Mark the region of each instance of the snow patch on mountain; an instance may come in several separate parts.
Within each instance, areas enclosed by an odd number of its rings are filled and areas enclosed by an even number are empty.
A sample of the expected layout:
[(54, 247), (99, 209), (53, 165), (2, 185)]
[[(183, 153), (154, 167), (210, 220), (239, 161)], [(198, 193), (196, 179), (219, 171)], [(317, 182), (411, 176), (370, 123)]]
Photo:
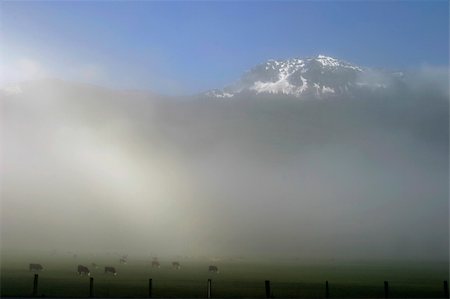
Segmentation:
[(216, 89), (209, 91), (204, 94), (209, 97), (224, 98), (229, 98), (234, 96), (234, 94), (226, 92), (222, 90)]
[(284, 60), (277, 60), (271, 59), (262, 64), (256, 66), (246, 72), (238, 82), (223, 89), (216, 89), (205, 93), (206, 96), (218, 98), (230, 98), (243, 92), (258, 94), (278, 94), (289, 95), (299, 97), (308, 96), (312, 96), (320, 98), (345, 94), (350, 94), (356, 89), (367, 88), (372, 90), (379, 88), (386, 88), (386, 74), (380, 74), (369, 69), (354, 65), (345, 61), (328, 56), (323, 55), (319, 55), (315, 57), (303, 58), (296, 58)]
[(318, 55), (317, 58), (314, 59), (323, 65), (321, 66), (328, 67), (336, 67), (334, 68), (342, 67), (351, 69), (362, 72), (364, 70), (363, 69), (357, 66), (352, 65), (348, 63), (331, 57), (322, 55)]

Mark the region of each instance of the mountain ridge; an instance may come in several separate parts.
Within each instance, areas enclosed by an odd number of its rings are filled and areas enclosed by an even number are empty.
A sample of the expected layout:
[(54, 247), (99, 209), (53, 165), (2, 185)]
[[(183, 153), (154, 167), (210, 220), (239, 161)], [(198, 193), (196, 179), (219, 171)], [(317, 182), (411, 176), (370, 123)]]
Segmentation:
[(382, 71), (356, 65), (343, 60), (320, 54), (316, 56), (304, 58), (293, 58), (282, 60), (270, 59), (263, 63), (257, 65), (246, 72), (243, 75), (237, 82), (222, 89), (215, 89), (207, 91), (202, 94), (207, 97), (220, 98), (232, 98), (237, 95), (245, 93), (258, 94), (280, 94), (292, 96), (299, 98), (308, 96), (318, 98), (340, 95), (351, 95), (354, 91), (364, 89), (375, 90), (388, 88), (393, 83), (403, 77), (403, 72), (394, 72)]

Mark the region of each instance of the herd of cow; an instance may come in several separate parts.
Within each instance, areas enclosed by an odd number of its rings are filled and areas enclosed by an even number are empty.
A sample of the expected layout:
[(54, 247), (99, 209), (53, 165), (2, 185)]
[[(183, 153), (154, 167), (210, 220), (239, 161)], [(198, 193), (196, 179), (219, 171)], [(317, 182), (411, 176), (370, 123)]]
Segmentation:
[[(90, 272), (89, 268), (83, 265), (78, 265), (77, 270), (78, 273), (81, 277), (81, 275), (85, 275), (90, 276), (91, 272)], [(40, 264), (30, 263), (29, 266), (29, 270), (32, 271), (43, 271), (44, 267)], [(105, 266), (104, 269), (104, 273), (106, 274), (110, 273), (116, 276), (117, 274), (115, 267), (109, 266)], [(218, 273), (218, 267), (214, 265), (210, 265), (208, 268), (208, 272)], [(172, 263), (172, 268), (177, 270), (181, 269), (181, 265), (179, 262), (175, 261), (173, 262)], [(160, 264), (158, 260), (154, 259), (152, 262), (152, 267), (156, 268), (160, 268)], [(118, 261), (122, 264), (126, 264), (127, 262), (126, 256), (123, 257)], [(91, 266), (97, 269), (99, 268), (97, 264), (93, 263), (92, 262)]]

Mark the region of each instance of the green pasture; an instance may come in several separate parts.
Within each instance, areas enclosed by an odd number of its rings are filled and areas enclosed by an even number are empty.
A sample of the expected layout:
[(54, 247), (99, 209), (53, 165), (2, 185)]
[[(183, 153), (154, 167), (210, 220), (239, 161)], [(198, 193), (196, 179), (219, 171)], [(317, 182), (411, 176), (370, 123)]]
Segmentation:
[[(94, 279), (94, 292), (96, 297), (147, 297), (149, 280), (152, 279), (152, 297), (178, 298), (197, 298), (206, 296), (207, 279), (212, 279), (212, 296), (219, 298), (239, 297), (254, 298), (265, 297), (264, 280), (271, 280), (272, 297), (281, 298), (297, 297), (310, 298), (320, 298), (325, 296), (325, 281), (329, 281), (330, 297), (352, 297), (357, 298), (384, 297), (383, 281), (389, 281), (390, 297), (440, 298), (444, 296), (443, 281), (449, 278), (448, 262), (422, 262), (412, 261), (396, 262), (390, 261), (354, 262), (279, 260), (230, 260), (224, 259), (212, 262), (199, 259), (178, 259), (183, 267), (179, 270), (171, 269), (171, 260), (160, 260), (162, 268), (151, 268), (151, 259), (143, 260), (130, 258), (128, 264), (120, 265), (117, 258), (109, 257), (94, 260), (90, 257), (40, 257), (36, 256), (32, 258), (2, 256), (1, 271), (1, 293), (2, 297), (30, 296), (32, 293), (34, 273), (28, 270), (28, 263), (33, 262), (42, 264), (46, 270), (39, 273), (38, 296), (53, 297), (89, 297), (89, 277), (79, 276), (76, 272), (77, 265), (82, 264), (88, 266)], [(118, 273), (117, 277), (102, 273), (105, 265), (115, 266)], [(218, 265), (219, 273), (208, 273), (209, 264)], [(95, 261), (100, 267), (96, 270), (90, 265)]]

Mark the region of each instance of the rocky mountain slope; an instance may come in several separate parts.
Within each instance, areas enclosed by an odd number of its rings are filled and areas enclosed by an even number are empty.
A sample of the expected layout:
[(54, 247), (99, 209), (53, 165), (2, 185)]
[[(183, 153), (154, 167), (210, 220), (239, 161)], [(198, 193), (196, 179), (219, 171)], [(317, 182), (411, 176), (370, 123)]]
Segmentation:
[(384, 89), (393, 84), (401, 81), (403, 74), (398, 72), (394, 73), (375, 70), (358, 66), (335, 58), (321, 55), (315, 57), (305, 58), (296, 58), (284, 60), (275, 60), (271, 59), (264, 63), (256, 66), (245, 73), (239, 81), (222, 89), (218, 89), (207, 91), (204, 95), (209, 97), (224, 98), (231, 98), (239, 94), (245, 93), (256, 94), (281, 94), (299, 97), (311, 96), (318, 98), (341, 95), (352, 95), (354, 92), (366, 89), (371, 90)]

